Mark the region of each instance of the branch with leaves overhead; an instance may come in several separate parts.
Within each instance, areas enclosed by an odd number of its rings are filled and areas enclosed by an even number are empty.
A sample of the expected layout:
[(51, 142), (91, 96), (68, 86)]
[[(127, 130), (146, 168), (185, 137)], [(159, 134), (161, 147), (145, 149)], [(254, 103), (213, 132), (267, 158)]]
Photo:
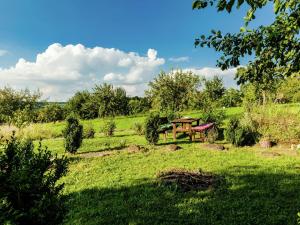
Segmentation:
[[(235, 6), (238, 10), (244, 4), (249, 6), (245, 20), (245, 26), (241, 28), (240, 32), (233, 34), (223, 34), (219, 31), (212, 30), (209, 36), (202, 35), (195, 39), (195, 46), (214, 48), (217, 51), (221, 52), (222, 56), (217, 61), (217, 66), (224, 70), (232, 66), (235, 67), (239, 66), (241, 58), (247, 55), (255, 55), (254, 61), (250, 62), (247, 67), (249, 73), (245, 73), (245, 77), (237, 76), (238, 83), (253, 82), (260, 82), (266, 74), (277, 76), (288, 76), (300, 70), (300, 1), (298, 0), (237, 0), (196, 0), (193, 4), (193, 9), (202, 9), (216, 4), (218, 12), (226, 10), (229, 14)], [(273, 4), (274, 8), (274, 12), (276, 16), (274, 22), (268, 26), (260, 26), (254, 30), (247, 27), (250, 21), (254, 19), (256, 10), (262, 8), (269, 3)]]

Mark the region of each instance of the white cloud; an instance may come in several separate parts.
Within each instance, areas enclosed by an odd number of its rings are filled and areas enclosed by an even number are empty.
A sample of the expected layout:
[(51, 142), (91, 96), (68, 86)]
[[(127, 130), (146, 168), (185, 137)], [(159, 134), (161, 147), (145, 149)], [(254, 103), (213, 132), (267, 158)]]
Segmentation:
[(7, 50), (0, 49), (0, 57), (5, 55), (9, 52)]
[(189, 57), (185, 56), (183, 57), (173, 57), (169, 58), (169, 61), (174, 62), (188, 62), (189, 61)]
[(227, 70), (222, 71), (220, 68), (206, 67), (202, 68), (187, 68), (183, 70), (186, 71), (190, 71), (198, 75), (204, 76), (204, 77), (209, 79), (216, 75), (217, 75), (222, 78), (223, 78), (224, 84), (227, 87), (237, 87), (236, 81), (234, 79), (237, 69), (238, 68), (231, 68)]
[(166, 61), (162, 58), (157, 58), (157, 51), (153, 49), (149, 49), (146, 56), (140, 56), (139, 54), (132, 52), (127, 53), (117, 49), (111, 49), (99, 47), (88, 48), (80, 44), (76, 45), (69, 45), (63, 46), (57, 43), (51, 45), (43, 52), (37, 55), (35, 62), (30, 62), (24, 59), (19, 59), (15, 66), (8, 68), (0, 69), (0, 74), (1, 86), (9, 85), (15, 88), (27, 88), (35, 90), (38, 89), (43, 93), (45, 98), (50, 98), (50, 100), (66, 100), (78, 90), (87, 89), (93, 87), (95, 83), (110, 82), (117, 86), (122, 86), (127, 89), (129, 94), (134, 95), (139, 95), (143, 94), (144, 89), (141, 89), (141, 84), (145, 84), (155, 76), (159, 69)]

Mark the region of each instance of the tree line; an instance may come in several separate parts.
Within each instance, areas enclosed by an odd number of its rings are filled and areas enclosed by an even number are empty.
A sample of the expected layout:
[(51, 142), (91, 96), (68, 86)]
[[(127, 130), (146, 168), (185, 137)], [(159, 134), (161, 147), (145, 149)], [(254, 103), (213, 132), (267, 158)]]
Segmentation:
[[(177, 111), (200, 109), (211, 107), (229, 107), (240, 106), (246, 102), (263, 104), (268, 101), (284, 103), (291, 102), (300, 102), (300, 78), (299, 73), (287, 78), (274, 80), (268, 83), (245, 83), (241, 85), (239, 89), (231, 88), (226, 89), (223, 80), (217, 76), (208, 79), (190, 72), (186, 72), (179, 70), (168, 73), (164, 72), (159, 73), (149, 84), (144, 97), (129, 97), (123, 88), (114, 86), (106, 83), (96, 86), (90, 91), (85, 90), (76, 92), (66, 103), (49, 103), (41, 101), (41, 93), (27, 90), (17, 90), (7, 87), (0, 89), (0, 123), (6, 123), (13, 124), (20, 127), (33, 122), (51, 122), (63, 120), (70, 114), (74, 114), (81, 119), (92, 119), (100, 117), (112, 117), (122, 115), (134, 115), (148, 112), (149, 110), (168, 111), (176, 112)], [(237, 72), (237, 76), (241, 76), (245, 72), (245, 68), (239, 68)]]

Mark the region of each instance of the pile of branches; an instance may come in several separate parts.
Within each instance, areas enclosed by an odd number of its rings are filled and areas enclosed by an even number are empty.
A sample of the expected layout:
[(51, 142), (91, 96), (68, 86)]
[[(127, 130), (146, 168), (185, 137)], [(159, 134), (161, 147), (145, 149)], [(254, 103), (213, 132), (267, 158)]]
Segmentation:
[(169, 185), (174, 185), (179, 188), (183, 191), (188, 192), (186, 191), (197, 190), (204, 190), (212, 188), (216, 182), (217, 178), (213, 174), (201, 171), (189, 171), (182, 169), (171, 169), (173, 170), (164, 171), (157, 173), (157, 177), (162, 184)]

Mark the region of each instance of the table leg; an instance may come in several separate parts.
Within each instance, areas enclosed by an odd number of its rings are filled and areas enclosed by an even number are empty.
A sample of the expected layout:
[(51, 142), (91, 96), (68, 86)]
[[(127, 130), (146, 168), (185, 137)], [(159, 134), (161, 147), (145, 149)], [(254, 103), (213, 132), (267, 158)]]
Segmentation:
[(175, 142), (176, 138), (176, 124), (175, 123), (171, 124), (173, 125), (173, 139)]

